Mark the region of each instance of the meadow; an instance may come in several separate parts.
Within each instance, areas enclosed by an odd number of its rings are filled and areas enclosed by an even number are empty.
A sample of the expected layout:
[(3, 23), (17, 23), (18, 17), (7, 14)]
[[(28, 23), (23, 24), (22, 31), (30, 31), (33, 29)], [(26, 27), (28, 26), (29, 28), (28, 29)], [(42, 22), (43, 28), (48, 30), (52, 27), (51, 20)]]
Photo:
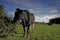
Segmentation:
[[(46, 25), (48, 24), (35, 23), (34, 33), (30, 33), (31, 39), (32, 40), (60, 40), (60, 24)], [(6, 38), (7, 37), (3, 38), (0, 38), (0, 40), (28, 40), (27, 37), (22, 37), (23, 33), (23, 30), (21, 25), (16, 25), (16, 29), (14, 30), (18, 33), (13, 35), (15, 36), (11, 35), (10, 35)]]

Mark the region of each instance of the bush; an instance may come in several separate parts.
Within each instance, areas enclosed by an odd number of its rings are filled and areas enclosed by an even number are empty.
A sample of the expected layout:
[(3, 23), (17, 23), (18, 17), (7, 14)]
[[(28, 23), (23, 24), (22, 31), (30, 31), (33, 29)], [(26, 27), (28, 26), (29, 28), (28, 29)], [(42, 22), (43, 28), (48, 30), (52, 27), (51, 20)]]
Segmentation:
[(10, 21), (9, 19), (9, 22), (6, 16), (5, 17), (5, 13), (4, 6), (2, 5), (0, 5), (0, 37), (3, 38), (1, 37), (6, 37), (13, 32), (11, 31), (14, 31), (15, 27), (14, 26)]

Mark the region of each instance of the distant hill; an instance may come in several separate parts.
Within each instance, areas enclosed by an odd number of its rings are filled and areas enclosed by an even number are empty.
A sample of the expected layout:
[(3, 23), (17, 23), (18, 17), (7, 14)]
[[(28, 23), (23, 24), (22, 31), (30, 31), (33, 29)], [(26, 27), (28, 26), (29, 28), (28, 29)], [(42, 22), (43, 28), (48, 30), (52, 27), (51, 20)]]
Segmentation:
[(49, 20), (49, 24), (60, 24), (60, 17), (52, 19)]

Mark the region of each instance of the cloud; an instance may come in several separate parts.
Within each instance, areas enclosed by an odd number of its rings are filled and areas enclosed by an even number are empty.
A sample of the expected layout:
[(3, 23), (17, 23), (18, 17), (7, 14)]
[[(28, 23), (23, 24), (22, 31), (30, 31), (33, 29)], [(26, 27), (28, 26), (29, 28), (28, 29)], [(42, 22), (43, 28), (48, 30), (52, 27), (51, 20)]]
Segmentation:
[(7, 12), (6, 15), (8, 18), (8, 19), (13, 20), (14, 16), (14, 11), (9, 11), (11, 12)]
[(48, 15), (55, 14), (59, 14), (59, 12), (58, 8), (54, 7), (49, 7), (51, 8), (40, 8), (28, 9), (29, 12), (30, 10), (30, 12), (35, 14), (36, 15), (40, 16), (43, 15), (41, 16)]
[(58, 13), (58, 10), (56, 9), (50, 9), (50, 13), (55, 13), (53, 14)]
[(50, 21), (44, 17), (40, 18), (42, 17), (36, 16), (35, 17), (35, 22), (41, 22), (48, 23)]
[(35, 22), (43, 22), (43, 21), (39, 16), (35, 16)]
[(60, 14), (57, 13), (59, 13), (57, 8), (55, 7), (50, 7), (52, 8), (47, 8), (35, 9), (28, 9), (29, 11), (35, 15), (35, 22), (43, 22), (48, 23), (50, 19), (51, 19), (55, 18), (60, 17)]
[(16, 4), (17, 5), (21, 5), (25, 6), (29, 8), (37, 8), (44, 7), (44, 6), (41, 2), (40, 4), (38, 0), (36, 3), (36, 0), (35, 1), (25, 0), (6, 0), (6, 2), (10, 2)]
[(41, 22), (48, 23), (50, 19), (56, 18), (60, 17), (60, 14), (56, 14), (52, 15), (46, 15), (42, 17), (38, 16), (35, 16), (35, 22)]
[(35, 14), (40, 13), (41, 13), (41, 11), (36, 9), (28, 9), (28, 11)]

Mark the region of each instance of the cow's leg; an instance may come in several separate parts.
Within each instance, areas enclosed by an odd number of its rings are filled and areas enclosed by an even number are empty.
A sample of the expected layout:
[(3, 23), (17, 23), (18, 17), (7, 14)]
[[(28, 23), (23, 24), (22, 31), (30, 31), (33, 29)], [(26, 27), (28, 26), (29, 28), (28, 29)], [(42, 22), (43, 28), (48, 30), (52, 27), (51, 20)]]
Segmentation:
[(30, 27), (30, 31), (31, 33), (31, 28), (32, 24)]
[(27, 31), (27, 36), (29, 40), (30, 40), (30, 26), (28, 26)]
[(25, 26), (23, 26), (23, 32), (24, 30), (23, 36), (24, 38), (25, 34)]
[(31, 29), (32, 29), (32, 34), (34, 30), (34, 24), (33, 22)]
[(34, 29), (34, 22), (30, 27), (31, 32), (33, 33)]

